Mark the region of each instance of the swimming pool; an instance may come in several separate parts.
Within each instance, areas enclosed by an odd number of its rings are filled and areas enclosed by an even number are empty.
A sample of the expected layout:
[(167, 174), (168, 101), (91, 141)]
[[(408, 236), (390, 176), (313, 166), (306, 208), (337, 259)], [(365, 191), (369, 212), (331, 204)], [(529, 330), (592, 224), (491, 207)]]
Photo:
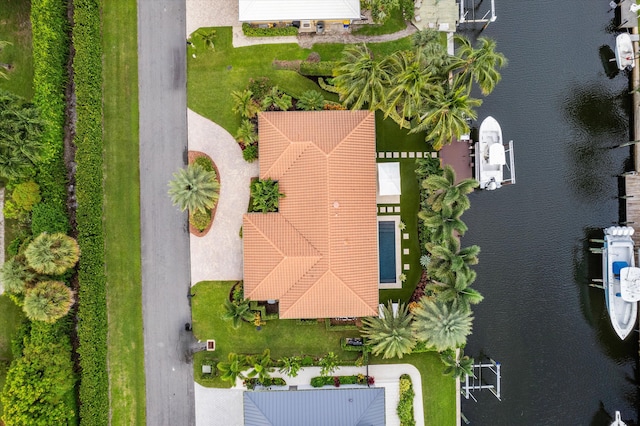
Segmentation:
[(379, 235), (379, 265), (380, 283), (396, 283), (397, 276), (396, 275), (396, 225), (395, 221), (378, 221)]

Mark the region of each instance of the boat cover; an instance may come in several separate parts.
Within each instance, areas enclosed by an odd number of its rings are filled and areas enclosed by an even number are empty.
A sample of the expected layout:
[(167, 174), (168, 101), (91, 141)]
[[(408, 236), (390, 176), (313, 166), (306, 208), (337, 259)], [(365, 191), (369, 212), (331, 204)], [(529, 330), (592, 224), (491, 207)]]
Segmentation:
[(492, 165), (505, 165), (506, 161), (505, 150), (503, 145), (499, 143), (494, 143), (489, 146), (489, 156), (488, 163)]
[(621, 296), (623, 300), (630, 302), (636, 302), (640, 301), (640, 268), (636, 267), (626, 267), (621, 270), (620, 279)]

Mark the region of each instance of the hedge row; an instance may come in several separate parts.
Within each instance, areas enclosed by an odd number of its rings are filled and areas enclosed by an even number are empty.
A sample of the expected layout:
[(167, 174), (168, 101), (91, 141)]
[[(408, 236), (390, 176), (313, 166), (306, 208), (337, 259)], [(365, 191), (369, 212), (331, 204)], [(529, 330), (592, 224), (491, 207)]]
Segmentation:
[(415, 395), (412, 386), (412, 382), (409, 375), (404, 374), (400, 376), (399, 386), (400, 395), (397, 410), (398, 417), (400, 418), (400, 426), (415, 426), (414, 407), (413, 403)]
[(244, 23), (242, 27), (245, 36), (256, 37), (281, 36), (294, 36), (298, 34), (298, 28), (292, 26), (288, 27), (282, 27), (264, 28), (252, 27), (249, 23)]
[(307, 76), (333, 76), (333, 71), (337, 66), (337, 62), (333, 61), (329, 61), (313, 62), (303, 61), (300, 65), (300, 74)]
[(46, 210), (49, 214), (46, 220), (54, 219), (47, 223), (40, 217), (33, 218), (40, 223), (38, 232), (45, 231), (54, 232), (58, 231), (66, 233), (69, 229), (66, 207), (66, 173), (64, 157), (65, 90), (68, 78), (66, 70), (69, 51), (69, 26), (67, 18), (67, 2), (63, 0), (32, 0), (30, 17), (32, 26), (34, 67), (34, 103), (38, 108), (45, 123), (42, 142), (44, 146), (45, 158), (38, 166), (36, 178), (43, 198), (36, 212), (40, 213)]
[(107, 323), (104, 260), (104, 233), (102, 221), (102, 150), (102, 78), (100, 20), (100, 0), (74, 0), (74, 17), (73, 40), (75, 55), (73, 63), (76, 94), (77, 121), (75, 138), (77, 171), (76, 180), (78, 206), (76, 213), (78, 241), (82, 251), (82, 257), (78, 269), (79, 294), (78, 325), (79, 354), (81, 370), (81, 379), (79, 392), (81, 425), (107, 425), (109, 409), (108, 382), (106, 359), (107, 341)]

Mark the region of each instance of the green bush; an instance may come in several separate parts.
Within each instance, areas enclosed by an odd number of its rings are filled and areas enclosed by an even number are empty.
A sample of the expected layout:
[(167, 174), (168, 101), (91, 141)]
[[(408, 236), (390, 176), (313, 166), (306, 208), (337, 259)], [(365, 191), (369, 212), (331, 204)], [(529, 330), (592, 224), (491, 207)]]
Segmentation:
[(259, 150), (257, 144), (252, 144), (247, 146), (246, 146), (242, 153), (243, 153), (243, 157), (245, 161), (251, 163), (258, 159), (258, 154)]
[(207, 208), (204, 213), (199, 210), (197, 210), (189, 214), (189, 221), (195, 228), (201, 232), (207, 228), (211, 222), (211, 211)]
[(262, 28), (253, 27), (247, 23), (243, 23), (242, 29), (245, 36), (256, 37), (281, 36), (294, 36), (298, 34), (298, 29), (292, 26), (288, 27), (284, 27)]
[(312, 366), (315, 364), (313, 357), (306, 355), (308, 356), (303, 357), (301, 362), (301, 366), (305, 367)]
[(316, 376), (318, 377), (313, 377), (310, 382), (311, 386), (315, 388), (318, 388), (327, 385), (333, 385), (334, 381), (333, 377), (329, 376)]
[(213, 163), (212, 162), (208, 157), (204, 156), (200, 156), (195, 159), (194, 163), (198, 165), (206, 171), (209, 172), (214, 171)]
[(81, 422), (86, 425), (107, 425), (109, 421), (109, 391), (106, 359), (107, 343), (107, 326), (104, 257), (104, 232), (102, 220), (102, 184), (103, 180), (102, 151), (102, 48), (100, 10), (100, 0), (74, 0), (74, 17), (73, 38), (75, 53), (73, 64), (76, 95), (77, 124), (74, 141), (77, 148), (75, 156), (77, 165), (76, 178), (76, 193), (78, 204), (76, 215), (78, 240), (82, 253), (82, 260), (78, 268), (78, 323), (77, 327), (78, 349), (81, 377), (79, 393)]
[(32, 211), (34, 205), (41, 201), (41, 197), (39, 185), (33, 181), (28, 181), (16, 185), (13, 190), (11, 196), (16, 205), (17, 208), (28, 212)]
[(307, 76), (333, 76), (333, 71), (337, 66), (337, 62), (333, 61), (329, 61), (313, 62), (303, 61), (300, 65), (300, 74)]
[(55, 233), (68, 233), (70, 227), (66, 211), (61, 207), (59, 203), (55, 203), (50, 200), (50, 201), (40, 203), (35, 205), (31, 214), (31, 230), (34, 235), (38, 235), (44, 232)]
[(400, 378), (399, 386), (400, 388), (400, 396), (397, 408), (397, 413), (400, 419), (401, 426), (415, 426), (414, 409), (413, 402), (415, 395), (415, 393), (412, 388), (412, 384), (410, 376), (403, 374)]
[(259, 105), (263, 99), (272, 89), (273, 85), (267, 77), (261, 77), (257, 79), (251, 78), (247, 86), (246, 90), (248, 90), (252, 93), (252, 97)]

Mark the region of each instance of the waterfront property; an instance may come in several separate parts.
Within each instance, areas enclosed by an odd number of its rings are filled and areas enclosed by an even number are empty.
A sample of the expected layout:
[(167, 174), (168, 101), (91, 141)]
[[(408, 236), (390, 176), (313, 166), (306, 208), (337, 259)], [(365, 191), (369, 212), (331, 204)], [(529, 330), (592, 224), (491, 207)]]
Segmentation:
[(267, 112), (259, 115), (259, 146), (260, 178), (278, 181), (280, 190), (285, 196), (280, 200), (278, 213), (247, 213), (243, 219), (244, 275), (245, 297), (254, 300), (279, 300), (279, 318), (317, 318), (373, 316), (377, 314), (378, 300), (378, 266), (376, 180), (375, 114), (369, 111), (316, 111), (312, 112)]

